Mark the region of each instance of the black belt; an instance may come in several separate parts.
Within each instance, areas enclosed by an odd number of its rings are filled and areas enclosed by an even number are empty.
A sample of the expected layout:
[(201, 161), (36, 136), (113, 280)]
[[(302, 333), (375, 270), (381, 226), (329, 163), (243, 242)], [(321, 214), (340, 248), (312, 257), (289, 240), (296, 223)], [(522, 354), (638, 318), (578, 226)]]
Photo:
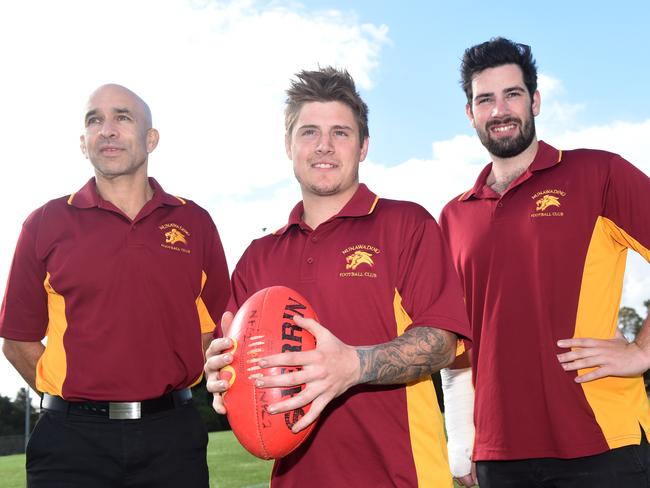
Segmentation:
[(45, 409), (59, 411), (77, 415), (98, 416), (113, 419), (139, 419), (145, 416), (181, 407), (190, 403), (192, 399), (192, 394), (190, 388), (174, 391), (157, 398), (136, 402), (81, 401), (68, 401), (58, 396), (53, 396), (45, 393), (41, 401), (41, 407)]

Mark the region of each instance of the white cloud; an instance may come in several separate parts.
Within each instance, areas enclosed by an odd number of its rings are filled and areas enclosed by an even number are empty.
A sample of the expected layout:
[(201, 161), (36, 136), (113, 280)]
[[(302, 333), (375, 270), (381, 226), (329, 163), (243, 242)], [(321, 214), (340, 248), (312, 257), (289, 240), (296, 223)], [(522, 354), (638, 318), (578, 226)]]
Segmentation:
[(566, 92), (561, 80), (545, 74), (540, 73), (538, 77), (538, 89), (541, 95), (541, 112), (536, 121), (536, 126), (539, 134), (542, 134), (549, 139), (561, 134), (572, 128), (576, 117), (585, 107), (581, 104), (570, 103), (564, 100), (564, 96)]
[[(0, 40), (4, 75), (0, 79), (0, 90), (4, 95), (0, 131), (3, 135), (3, 173), (0, 190), (6, 201), (0, 220), (5, 238), (0, 243), (0, 291), (3, 287), (20, 226), (28, 213), (48, 200), (76, 191), (92, 174), (89, 163), (82, 158), (77, 141), (82, 129), (82, 108), (88, 93), (107, 81), (126, 85), (142, 96), (152, 108), (155, 126), (161, 131), (161, 143), (150, 159), (150, 171), (168, 191), (193, 199), (210, 211), (218, 225), (232, 266), (250, 240), (263, 234), (262, 228), (280, 227), (289, 207), (299, 198), (284, 150), (283, 107), (286, 82), (296, 71), (328, 65), (347, 67), (361, 88), (370, 89), (381, 51), (389, 41), (387, 27), (360, 23), (354, 15), (333, 10), (315, 12), (296, 3), (251, 1), (198, 1), (114, 0), (109, 4), (95, 0), (59, 2), (39, 1), (3, 3), (0, 7)], [(22, 382), (0, 354), (0, 394), (14, 394)]]

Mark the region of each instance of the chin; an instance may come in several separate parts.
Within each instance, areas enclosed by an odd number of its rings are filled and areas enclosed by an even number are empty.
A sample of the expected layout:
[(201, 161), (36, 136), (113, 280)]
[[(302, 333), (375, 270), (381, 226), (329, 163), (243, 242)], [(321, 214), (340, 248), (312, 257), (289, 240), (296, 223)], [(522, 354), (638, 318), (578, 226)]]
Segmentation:
[(330, 196), (338, 193), (340, 189), (340, 187), (339, 186), (331, 187), (322, 187), (310, 186), (310, 191), (314, 194), (321, 196)]

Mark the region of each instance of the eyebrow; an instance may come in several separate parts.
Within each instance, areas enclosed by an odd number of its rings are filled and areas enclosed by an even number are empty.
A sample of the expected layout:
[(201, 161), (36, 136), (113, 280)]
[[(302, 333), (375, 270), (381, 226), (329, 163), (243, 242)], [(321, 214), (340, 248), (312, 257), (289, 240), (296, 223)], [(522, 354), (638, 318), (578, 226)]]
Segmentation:
[(96, 115), (99, 112), (95, 109), (88, 111), (85, 116), (84, 119), (86, 121), (91, 117)]
[[(115, 108), (111, 111), (115, 114), (127, 114), (133, 116), (133, 115), (132, 111), (127, 108)], [(91, 117), (95, 116), (100, 112), (96, 109), (92, 109), (86, 113), (84, 120), (86, 121)]]
[[(506, 88), (502, 90), (502, 93), (517, 92), (525, 92), (525, 88), (517, 85), (518, 86), (514, 86)], [(475, 100), (486, 97), (493, 96), (496, 94), (493, 92), (483, 92), (485, 93), (480, 93), (475, 96), (474, 96), (473, 100)]]

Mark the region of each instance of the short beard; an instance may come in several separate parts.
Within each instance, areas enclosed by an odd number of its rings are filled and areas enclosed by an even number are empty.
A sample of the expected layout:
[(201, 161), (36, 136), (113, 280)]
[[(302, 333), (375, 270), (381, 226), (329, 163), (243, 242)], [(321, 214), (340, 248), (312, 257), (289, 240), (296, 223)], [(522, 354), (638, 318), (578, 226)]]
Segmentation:
[(534, 117), (531, 110), (528, 120), (522, 123), (520, 119), (513, 117), (508, 117), (498, 121), (499, 124), (511, 122), (517, 123), (521, 129), (519, 135), (513, 138), (505, 139), (494, 139), (490, 136), (489, 127), (495, 123), (486, 125), (486, 130), (476, 130), (481, 142), (491, 155), (500, 158), (510, 158), (518, 155), (528, 148), (535, 138), (536, 133)]
[(341, 184), (337, 184), (332, 186), (327, 187), (314, 185), (309, 185), (310, 192), (316, 195), (321, 196), (329, 196), (338, 193)]

